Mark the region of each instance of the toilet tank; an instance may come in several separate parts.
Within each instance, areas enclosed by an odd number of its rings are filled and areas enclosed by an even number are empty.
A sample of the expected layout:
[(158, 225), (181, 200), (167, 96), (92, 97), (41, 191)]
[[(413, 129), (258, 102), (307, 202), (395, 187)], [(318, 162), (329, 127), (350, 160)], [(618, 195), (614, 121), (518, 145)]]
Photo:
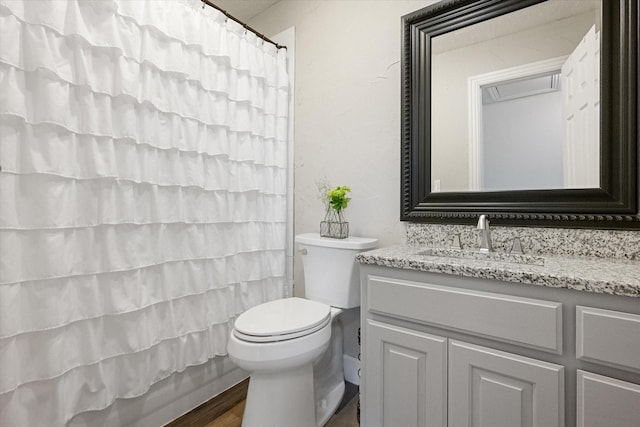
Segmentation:
[(349, 237), (345, 239), (337, 239), (321, 237), (318, 233), (298, 234), (295, 239), (298, 249), (302, 255), (305, 284), (305, 298), (345, 309), (360, 306), (360, 288), (359, 265), (355, 260), (355, 256), (360, 252), (375, 248), (377, 244), (377, 239), (357, 237)]

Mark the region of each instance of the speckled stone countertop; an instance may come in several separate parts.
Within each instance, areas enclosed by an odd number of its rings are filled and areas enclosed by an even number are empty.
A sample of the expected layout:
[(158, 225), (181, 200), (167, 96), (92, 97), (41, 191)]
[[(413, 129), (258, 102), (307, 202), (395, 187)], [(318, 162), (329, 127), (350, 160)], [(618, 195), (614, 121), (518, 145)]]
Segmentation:
[(454, 275), (537, 285), (640, 298), (640, 261), (633, 260), (570, 256), (544, 255), (544, 265), (536, 265), (445, 256), (434, 256), (421, 254), (429, 248), (423, 245), (402, 245), (378, 249), (358, 254), (356, 259), (362, 264), (366, 264)]

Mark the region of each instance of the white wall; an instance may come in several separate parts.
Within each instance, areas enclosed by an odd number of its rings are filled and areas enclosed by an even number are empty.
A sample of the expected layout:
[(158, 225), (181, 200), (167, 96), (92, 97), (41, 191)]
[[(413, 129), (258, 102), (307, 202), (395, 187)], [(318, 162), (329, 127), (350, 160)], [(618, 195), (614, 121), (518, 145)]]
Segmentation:
[[(352, 235), (378, 237), (381, 245), (400, 244), (404, 239), (404, 227), (399, 220), (400, 156), (400, 88), (401, 16), (430, 4), (434, 0), (361, 0), (315, 1), (283, 0), (249, 22), (251, 26), (268, 35), (295, 25), (296, 33), (295, 142), (295, 233), (317, 232), (324, 213), (323, 205), (317, 196), (316, 181), (325, 177), (332, 185), (350, 185), (352, 201), (345, 212)], [(301, 259), (298, 255), (295, 259), (295, 295), (305, 295)]]
[[(325, 209), (318, 197), (316, 182), (326, 178), (333, 186), (350, 185), (352, 201), (345, 212), (351, 235), (379, 238), (381, 246), (403, 243), (405, 237), (404, 226), (399, 220), (401, 83), (400, 79), (401, 31), (401, 16), (435, 2), (435, 0), (334, 0), (316, 1), (283, 0), (250, 21), (248, 25), (270, 36), (294, 25), (296, 36), (295, 129), (295, 234), (318, 231)], [(359, 324), (358, 310), (350, 310), (342, 315), (345, 340), (345, 353), (355, 357), (359, 351), (356, 338)], [(304, 281), (301, 256), (296, 255), (294, 263), (294, 296), (304, 296)]]

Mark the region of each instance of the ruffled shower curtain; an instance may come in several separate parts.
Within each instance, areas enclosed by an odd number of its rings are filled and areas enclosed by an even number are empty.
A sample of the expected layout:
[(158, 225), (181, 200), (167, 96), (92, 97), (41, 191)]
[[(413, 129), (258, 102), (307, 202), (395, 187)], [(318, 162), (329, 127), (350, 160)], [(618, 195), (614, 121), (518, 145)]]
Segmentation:
[(58, 1), (0, 0), (0, 426), (63, 425), (80, 412), (105, 408), (117, 398), (143, 395), (154, 382), (226, 352), (227, 339), (235, 316), (253, 305), (282, 296), (285, 279), (288, 80), (285, 51), (265, 42), (199, 1), (77, 0)]

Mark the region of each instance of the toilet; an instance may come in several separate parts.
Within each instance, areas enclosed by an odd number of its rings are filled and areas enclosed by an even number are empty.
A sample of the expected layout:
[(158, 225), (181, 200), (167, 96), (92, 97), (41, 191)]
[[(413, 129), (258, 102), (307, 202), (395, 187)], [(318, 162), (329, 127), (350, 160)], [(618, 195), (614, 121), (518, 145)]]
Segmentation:
[(325, 238), (316, 233), (297, 235), (295, 240), (303, 261), (306, 298), (285, 298), (258, 305), (241, 314), (236, 320), (228, 344), (228, 356), (237, 365), (250, 373), (250, 381), (242, 423), (242, 427), (322, 427), (336, 410), (342, 399), (345, 387), (343, 369), (342, 330), (338, 315), (344, 310), (360, 306), (360, 292), (359, 269), (354, 257), (358, 253), (375, 247), (378, 239), (355, 237), (340, 239)]

